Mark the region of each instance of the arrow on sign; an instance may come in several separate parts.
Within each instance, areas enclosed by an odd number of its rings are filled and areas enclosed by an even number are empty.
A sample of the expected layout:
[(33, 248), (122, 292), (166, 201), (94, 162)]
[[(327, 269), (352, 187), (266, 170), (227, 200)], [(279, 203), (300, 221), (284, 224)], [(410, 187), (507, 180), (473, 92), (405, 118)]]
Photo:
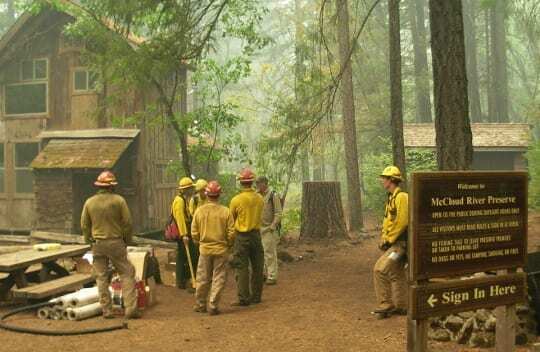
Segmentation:
[(434, 297), (436, 296), (433, 294), (431, 294), (427, 301), (427, 303), (432, 307), (430, 308), (434, 308), (435, 307), (435, 303), (439, 302), (438, 301), (438, 299)]

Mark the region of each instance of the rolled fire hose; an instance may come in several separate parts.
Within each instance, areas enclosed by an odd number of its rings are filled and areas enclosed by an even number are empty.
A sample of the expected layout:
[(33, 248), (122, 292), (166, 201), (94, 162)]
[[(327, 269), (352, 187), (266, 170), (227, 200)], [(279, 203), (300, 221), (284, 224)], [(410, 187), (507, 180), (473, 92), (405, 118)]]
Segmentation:
[(106, 332), (122, 329), (127, 329), (128, 325), (126, 321), (118, 324), (101, 328), (93, 328), (77, 330), (51, 330), (32, 328), (22, 327), (8, 324), (5, 319), (16, 314), (28, 311), (51, 306), (51, 302), (45, 302), (16, 309), (0, 316), (0, 328), (9, 331), (21, 333), (26, 333), (39, 335), (56, 336), (82, 335)]
[(102, 313), (102, 309), (100, 303), (96, 301), (96, 303), (75, 308), (67, 308), (67, 315), (68, 319), (73, 321), (77, 321), (85, 319), (96, 316)]
[(81, 290), (67, 300), (67, 307), (79, 307), (84, 306), (95, 303), (99, 301), (99, 295), (97, 287), (93, 288)]

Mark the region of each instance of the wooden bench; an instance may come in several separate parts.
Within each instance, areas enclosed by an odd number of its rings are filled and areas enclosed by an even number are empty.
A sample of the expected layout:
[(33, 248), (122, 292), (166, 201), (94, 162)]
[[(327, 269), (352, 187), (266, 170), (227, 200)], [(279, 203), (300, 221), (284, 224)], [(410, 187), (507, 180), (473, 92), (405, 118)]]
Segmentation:
[(94, 278), (89, 274), (74, 273), (74, 274), (50, 281), (35, 285), (22, 288), (17, 288), (12, 291), (15, 298), (30, 299), (41, 299), (51, 297), (59, 294), (77, 290), (81, 288), (86, 284), (93, 282)]

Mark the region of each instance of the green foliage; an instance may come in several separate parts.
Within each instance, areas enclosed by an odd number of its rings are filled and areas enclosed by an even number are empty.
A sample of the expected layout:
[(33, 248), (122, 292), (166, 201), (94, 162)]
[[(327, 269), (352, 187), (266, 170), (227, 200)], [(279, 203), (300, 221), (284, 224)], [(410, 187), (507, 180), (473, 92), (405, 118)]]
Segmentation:
[(536, 209), (540, 208), (540, 142), (536, 141), (530, 148), (526, 155), (527, 160), (529, 169), (530, 180), (529, 187), (529, 207)]
[(282, 222), (282, 235), (293, 232), (299, 231), (301, 224), (301, 207), (295, 207), (293, 208), (286, 208), (283, 213)]
[[(384, 168), (392, 164), (392, 156), (390, 150), (386, 152), (366, 155), (363, 161), (362, 167), (363, 181), (363, 190), (364, 194), (363, 205), (365, 209), (380, 212), (384, 210), (384, 204), (386, 200), (386, 194), (381, 185), (379, 176)], [(423, 171), (433, 171), (437, 170), (436, 159), (433, 151), (425, 150), (408, 150), (406, 154), (408, 173)], [(388, 140), (381, 138), (376, 142), (384, 145), (390, 145)]]

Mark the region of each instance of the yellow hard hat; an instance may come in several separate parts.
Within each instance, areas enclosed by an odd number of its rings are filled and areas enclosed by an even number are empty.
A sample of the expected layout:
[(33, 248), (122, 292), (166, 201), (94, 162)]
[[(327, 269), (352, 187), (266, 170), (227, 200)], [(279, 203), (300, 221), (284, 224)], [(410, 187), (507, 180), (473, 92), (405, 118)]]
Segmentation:
[(389, 166), (385, 168), (380, 176), (383, 177), (387, 177), (401, 181), (403, 181), (403, 179), (401, 173), (401, 172), (398, 167), (394, 166)]
[(179, 190), (187, 189), (188, 188), (193, 187), (193, 182), (191, 178), (187, 177), (183, 177), (179, 182), (178, 187)]
[(197, 192), (198, 192), (205, 189), (207, 187), (208, 183), (206, 180), (202, 179), (198, 179), (195, 184), (195, 188)]

